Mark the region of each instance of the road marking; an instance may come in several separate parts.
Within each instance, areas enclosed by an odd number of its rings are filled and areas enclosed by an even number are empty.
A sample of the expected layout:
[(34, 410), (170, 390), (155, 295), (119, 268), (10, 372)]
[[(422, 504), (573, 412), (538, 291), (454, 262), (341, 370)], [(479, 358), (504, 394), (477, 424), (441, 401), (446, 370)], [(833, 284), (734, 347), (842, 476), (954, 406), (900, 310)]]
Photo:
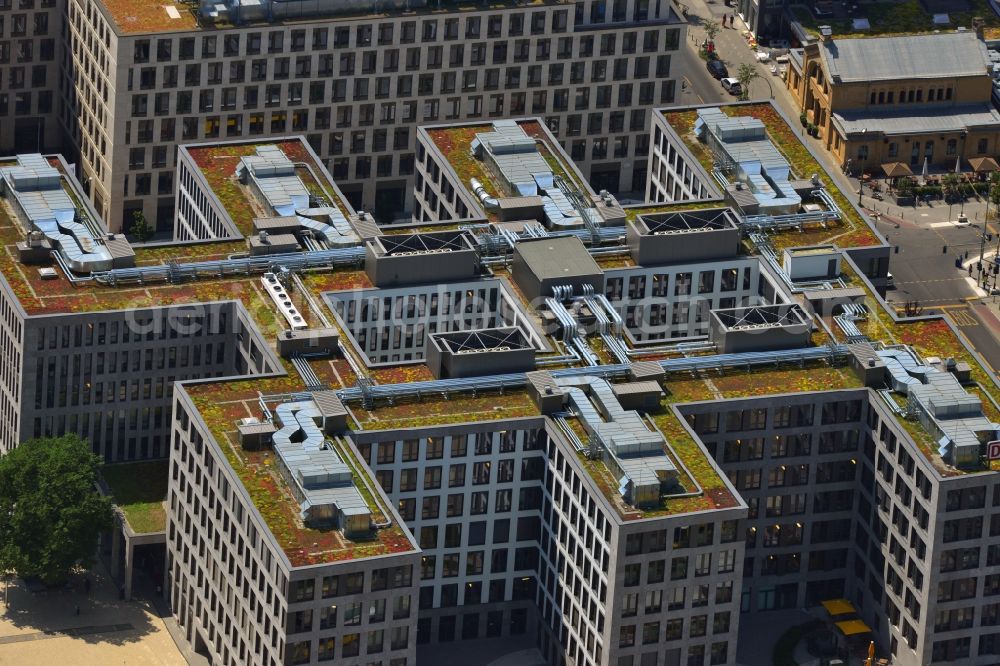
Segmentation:
[(979, 325), (978, 320), (969, 313), (968, 310), (960, 310), (956, 309), (947, 313), (958, 327), (970, 327)]
[(693, 86), (690, 80), (685, 76), (683, 76), (682, 79), (686, 84), (686, 91), (694, 95), (700, 102), (704, 103), (704, 99), (695, 91)]
[(901, 281), (897, 280), (895, 283), (897, 287), (901, 286), (914, 285), (930, 284), (963, 280), (967, 280), (970, 278), (962, 276), (964, 277), (949, 278), (929, 280)]
[(972, 222), (966, 222), (962, 223), (955, 221), (947, 221), (943, 222), (930, 223), (927, 228), (934, 228), (951, 227), (962, 228), (966, 227), (971, 226)]

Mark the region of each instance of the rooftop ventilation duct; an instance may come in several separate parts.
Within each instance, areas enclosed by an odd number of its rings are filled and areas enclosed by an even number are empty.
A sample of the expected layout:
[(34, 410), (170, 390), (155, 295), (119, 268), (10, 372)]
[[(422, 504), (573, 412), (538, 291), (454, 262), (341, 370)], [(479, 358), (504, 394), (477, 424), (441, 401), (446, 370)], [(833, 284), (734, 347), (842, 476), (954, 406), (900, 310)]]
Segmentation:
[(60, 172), (49, 164), (45, 157), (39, 154), (17, 155), (17, 166), (0, 168), (0, 178), (3, 184), (2, 194), (13, 199), (14, 208), (29, 232), (38, 231), (50, 239), (71, 270), (81, 273), (89, 273), (108, 270), (113, 267), (114, 258), (111, 252), (82, 221), (77, 206), (64, 188)]
[(272, 435), (273, 446), (282, 466), (282, 472), (300, 505), (301, 519), (311, 522), (334, 522), (347, 531), (363, 531), (370, 529), (371, 513), (366, 501), (354, 484), (353, 471), (328, 444), (317, 420), (323, 421), (324, 413), (314, 399), (280, 404), (274, 412), (282, 427)]
[(296, 166), (277, 145), (265, 145), (256, 147), (257, 154), (241, 158), (236, 170), (237, 177), (250, 188), (262, 203), (270, 208), (274, 215), (282, 217), (294, 217), (302, 229), (308, 230), (332, 247), (358, 246), (360, 240), (340, 209), (330, 205), (314, 205), (314, 198), (296, 172)]

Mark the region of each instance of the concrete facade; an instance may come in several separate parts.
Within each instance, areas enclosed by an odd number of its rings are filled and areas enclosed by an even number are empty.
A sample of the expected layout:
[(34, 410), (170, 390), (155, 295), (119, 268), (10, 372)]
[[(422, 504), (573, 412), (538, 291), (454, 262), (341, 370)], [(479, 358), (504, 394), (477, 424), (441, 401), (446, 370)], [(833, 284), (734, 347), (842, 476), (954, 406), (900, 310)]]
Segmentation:
[(27, 3), (16, 0), (3, 0), (0, 5), (0, 79), (4, 83), (0, 87), (0, 154), (43, 152), (62, 147), (62, 131), (58, 118), (59, 89), (62, 84), (60, 67), (64, 46), (62, 35), (66, 11), (66, 0), (33, 0)]
[(91, 0), (68, 0), (66, 88), (62, 91), (59, 117), (79, 161), (79, 175), (99, 211), (114, 231), (131, 223), (131, 211), (139, 210), (162, 231), (171, 229), (175, 188), (175, 149), (178, 144), (221, 138), (272, 137), (295, 132), (305, 135), (357, 210), (411, 209), (416, 127), (442, 120), (541, 114), (588, 175), (603, 187), (626, 190), (642, 188), (647, 150), (646, 135), (652, 108), (673, 102), (678, 83), (671, 59), (685, 38), (685, 25), (672, 2), (653, 4), (640, 0), (540, 6), (529, 11), (514, 5), (491, 11), (435, 11), (306, 19), (229, 28), (146, 33), (116, 21), (115, 9)]

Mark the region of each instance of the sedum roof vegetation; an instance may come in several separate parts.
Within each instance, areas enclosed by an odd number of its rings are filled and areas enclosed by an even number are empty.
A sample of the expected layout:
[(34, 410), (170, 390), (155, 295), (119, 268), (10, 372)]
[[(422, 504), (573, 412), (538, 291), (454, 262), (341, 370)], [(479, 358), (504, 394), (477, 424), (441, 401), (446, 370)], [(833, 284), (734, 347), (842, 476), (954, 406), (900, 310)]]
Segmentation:
[(921, 0), (881, 0), (865, 4), (858, 18), (868, 18), (870, 29), (863, 31), (854, 30), (853, 18), (837, 19), (828, 16), (818, 20), (804, 3), (795, 4), (790, 8), (794, 18), (806, 32), (815, 37), (820, 37), (820, 25), (829, 25), (836, 38), (862, 38), (922, 34), (951, 29), (961, 26), (971, 30), (973, 18), (982, 18), (985, 25), (984, 35), (987, 40), (1000, 38), (1000, 21), (989, 0), (968, 0), (962, 4), (964, 11), (947, 11), (950, 22), (947, 26), (936, 26), (933, 21), (935, 12), (930, 12)]
[[(279, 375), (188, 383), (183, 386), (270, 530), (294, 566), (411, 551), (415, 547), (405, 527), (395, 524), (369, 540), (350, 540), (338, 531), (307, 528), (298, 517), (298, 505), (277, 471), (273, 453), (244, 451), (236, 439), (238, 419), (259, 415), (259, 396), (304, 391), (305, 385), (291, 364), (285, 361)], [(640, 510), (621, 503), (617, 481), (602, 462), (580, 458), (580, 463), (624, 520), (737, 507), (740, 503), (709, 454), (671, 407), (688, 402), (860, 387), (860, 383), (848, 369), (817, 362), (801, 365), (669, 375), (663, 382), (666, 396), (650, 418), (671, 445), (667, 453), (684, 471), (680, 483), (687, 489), (702, 488), (697, 496), (664, 499), (659, 506)], [(65, 279), (41, 280), (36, 267), (17, 263), (14, 244), (25, 236), (6, 202), (0, 202), (0, 275), (29, 314), (72, 313), (224, 300), (240, 300), (269, 344), (286, 326), (255, 276), (197, 280), (179, 284), (155, 284), (114, 287), (92, 281), (73, 284)], [(489, 422), (540, 414), (524, 389), (508, 389), (442, 396), (436, 394), (377, 403), (370, 409), (350, 403), (351, 427), (357, 430), (391, 430), (467, 422)], [(921, 354), (969, 361), (982, 394), (1000, 399), (992, 380), (943, 319), (903, 322), (890, 315), (851, 265), (844, 261), (845, 280), (866, 290), (870, 317), (859, 324), (872, 340), (910, 344)], [(230, 177), (241, 154), (252, 154), (256, 143), (234, 147), (196, 147), (188, 150), (241, 230), (256, 216), (252, 203)], [(778, 248), (828, 242), (844, 248), (880, 243), (844, 195), (826, 178), (828, 190), (846, 213), (845, 220), (821, 228), (774, 233), (771, 241)], [(825, 173), (778, 113), (769, 104), (742, 104), (722, 108), (729, 115), (751, 115), (764, 121), (770, 136), (797, 174)], [(136, 247), (138, 266), (222, 258), (245, 250), (244, 240)], [(472, 177), (491, 182), (476, 161), (465, 159), (473, 136), (488, 124), (428, 129), (428, 134), (465, 183)], [(323, 292), (373, 287), (360, 269), (321, 269), (300, 276), (313, 301), (326, 308)], [(133, 498), (119, 480), (117, 500), (133, 529), (155, 531), (160, 525), (155, 503)], [(323, 384), (335, 390), (355, 386), (358, 377), (344, 358), (313, 358), (307, 362)], [(378, 384), (409, 383), (433, 378), (425, 364), (409, 364), (372, 370), (371, 377)], [(663, 114), (700, 161), (711, 158), (692, 135), (694, 111), (679, 108)], [(377, 516), (391, 512), (372, 493), (375, 481), (360, 461), (353, 460), (356, 481)], [(542, 148), (556, 169), (575, 182), (575, 172), (547, 142), (547, 134), (534, 121), (522, 123), (528, 133), (543, 138)], [(720, 206), (719, 200), (628, 207), (628, 219), (639, 214)], [(915, 423), (906, 422), (904, 426), (943, 475), (961, 473), (944, 465)], [(291, 291), (300, 312), (315, 324), (319, 318), (302, 294)], [(310, 180), (311, 184), (342, 205), (333, 184)], [(590, 342), (603, 363), (614, 361), (597, 339)], [(601, 258), (606, 267), (630, 265), (625, 257)], [(813, 333), (811, 345), (822, 346), (830, 341), (822, 330)], [(496, 276), (509, 276), (507, 269), (496, 267)]]
[(321, 196), (340, 208), (345, 216), (349, 216), (349, 210), (334, 184), (325, 180), (321, 166), (316, 162), (303, 142), (299, 139), (217, 145), (195, 146), (186, 149), (235, 225), (245, 237), (251, 234), (253, 219), (271, 215), (260, 207), (246, 186), (240, 183), (235, 173), (242, 158), (255, 155), (259, 146), (277, 146), (296, 166), (296, 174), (310, 193)]
[[(778, 248), (816, 244), (836, 243), (840, 248), (880, 245), (881, 243), (866, 222), (854, 208), (850, 201), (827, 175), (823, 183), (844, 214), (844, 218), (837, 223), (829, 223), (823, 228), (817, 227), (774, 235), (773, 244)], [(732, 117), (748, 116), (758, 119), (765, 125), (768, 137), (788, 162), (796, 178), (807, 178), (814, 174), (826, 174), (826, 169), (818, 162), (777, 110), (769, 102), (720, 106), (724, 113)], [(691, 109), (662, 110), (663, 116), (709, 175), (714, 165), (714, 160), (710, 150), (694, 136), (694, 128), (697, 112)]]

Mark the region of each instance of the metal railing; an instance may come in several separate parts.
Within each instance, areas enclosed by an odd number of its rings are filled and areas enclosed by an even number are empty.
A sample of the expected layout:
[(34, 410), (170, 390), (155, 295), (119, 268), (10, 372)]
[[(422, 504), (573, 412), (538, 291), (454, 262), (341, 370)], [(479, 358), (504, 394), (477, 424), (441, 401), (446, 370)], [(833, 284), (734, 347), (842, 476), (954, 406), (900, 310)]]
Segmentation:
[[(729, 368), (746, 368), (823, 360), (833, 363), (849, 354), (848, 347), (843, 344), (799, 349), (723, 354), (685, 358), (675, 358), (658, 361), (665, 372), (694, 372), (706, 370), (721, 370)], [(528, 381), (525, 373), (504, 374), (478, 377), (431, 380), (419, 382), (367, 386), (365, 390), (357, 386), (338, 390), (337, 395), (344, 401), (360, 400), (364, 397), (370, 400), (413, 396), (450, 394), (448, 393), (518, 388), (523, 387)], [(608, 379), (627, 377), (632, 365), (623, 363), (585, 367), (565, 368), (550, 371), (554, 378), (567, 377), (593, 376)]]

